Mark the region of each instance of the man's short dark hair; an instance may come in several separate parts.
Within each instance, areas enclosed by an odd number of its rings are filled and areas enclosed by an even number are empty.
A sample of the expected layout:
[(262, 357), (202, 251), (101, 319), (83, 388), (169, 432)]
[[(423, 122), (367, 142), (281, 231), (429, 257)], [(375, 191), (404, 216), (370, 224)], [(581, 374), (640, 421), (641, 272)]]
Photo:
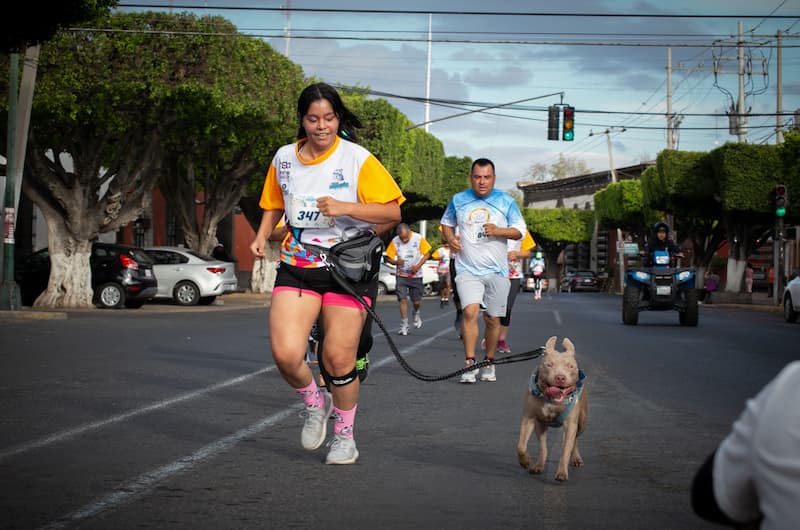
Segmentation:
[(472, 162), (471, 171), (472, 172), (476, 166), (484, 167), (487, 166), (491, 166), (493, 174), (495, 171), (495, 165), (490, 159), (486, 158), (479, 158)]

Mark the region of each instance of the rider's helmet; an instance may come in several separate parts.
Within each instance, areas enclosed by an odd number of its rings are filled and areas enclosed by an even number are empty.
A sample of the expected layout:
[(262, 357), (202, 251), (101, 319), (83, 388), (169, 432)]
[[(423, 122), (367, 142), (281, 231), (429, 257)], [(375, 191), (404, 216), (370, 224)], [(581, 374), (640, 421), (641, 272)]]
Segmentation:
[(541, 251), (537, 251), (535, 255), (536, 258), (538, 259), (542, 258), (542, 253)]
[(655, 234), (662, 230), (669, 234), (669, 229), (668, 224), (662, 221), (658, 221), (654, 226), (653, 229)]

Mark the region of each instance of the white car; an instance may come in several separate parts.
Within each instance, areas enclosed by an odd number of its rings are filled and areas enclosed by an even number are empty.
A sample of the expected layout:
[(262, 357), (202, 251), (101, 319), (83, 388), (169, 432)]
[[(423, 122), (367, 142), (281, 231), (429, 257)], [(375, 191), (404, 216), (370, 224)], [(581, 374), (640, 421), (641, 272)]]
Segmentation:
[[(396, 292), (396, 267), (385, 260), (381, 265), (378, 281), (378, 295)], [(431, 296), (437, 293), (439, 288), (438, 263), (434, 260), (428, 260), (423, 267), (423, 294), (426, 296)]]
[(786, 321), (791, 323), (796, 322), (800, 313), (800, 276), (796, 276), (790, 281), (789, 281), (784, 290), (783, 297), (784, 317)]
[(181, 247), (157, 246), (143, 249), (154, 262), (154, 273), (158, 279), (158, 289), (154, 298), (171, 299), (179, 305), (189, 306), (200, 304), (207, 305), (213, 303), (217, 296), (238, 290), (238, 281), (235, 271), (235, 264), (218, 260), (212, 257), (199, 254), (189, 249)]

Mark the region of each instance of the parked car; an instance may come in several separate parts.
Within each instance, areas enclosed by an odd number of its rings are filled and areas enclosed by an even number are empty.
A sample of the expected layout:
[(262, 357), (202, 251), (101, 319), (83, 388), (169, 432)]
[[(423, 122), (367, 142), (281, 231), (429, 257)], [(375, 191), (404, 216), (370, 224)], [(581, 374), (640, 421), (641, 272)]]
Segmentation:
[[(378, 281), (378, 295), (396, 292), (396, 267), (387, 261), (384, 256), (384, 261), (381, 265)], [(424, 296), (432, 296), (438, 293), (439, 289), (439, 285), (438, 267), (437, 262), (428, 260), (423, 267), (423, 292)]]
[(159, 278), (158, 289), (154, 297), (158, 299), (170, 299), (179, 305), (190, 306), (200, 304), (207, 305), (213, 303), (217, 297), (238, 290), (238, 283), (234, 263), (222, 261), (212, 257), (203, 255), (186, 248), (169, 246), (146, 247), (144, 250), (154, 263), (155, 274)]
[(569, 271), (561, 280), (560, 285), (560, 292), (587, 291), (600, 291), (600, 281), (596, 274), (590, 270)]
[(792, 323), (797, 321), (800, 314), (800, 276), (796, 276), (788, 282), (784, 290), (783, 297), (784, 317), (786, 321)]
[[(143, 249), (127, 245), (93, 242), (90, 259), (91, 275), (91, 283), (94, 295), (94, 302), (101, 308), (118, 308), (122, 307), (135, 308), (141, 307), (145, 302), (156, 294), (157, 280), (153, 268), (153, 263)], [(49, 249), (45, 248), (33, 253), (19, 263), (15, 268), (15, 279), (20, 287), (22, 304), (28, 306), (32, 305), (36, 299), (47, 287), (49, 279), (51, 263)]]

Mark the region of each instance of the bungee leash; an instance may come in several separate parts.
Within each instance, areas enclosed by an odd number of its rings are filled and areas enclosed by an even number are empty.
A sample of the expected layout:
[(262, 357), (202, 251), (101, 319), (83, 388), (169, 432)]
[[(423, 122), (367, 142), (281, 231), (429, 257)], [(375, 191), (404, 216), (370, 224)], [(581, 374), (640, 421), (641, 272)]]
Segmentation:
[(326, 253), (322, 252), (319, 256), (328, 270), (339, 285), (349, 294), (355, 297), (371, 317), (375, 321), (385, 337), (394, 356), (402, 368), (409, 374), (419, 380), (427, 382), (435, 382), (447, 380), (486, 366), (508, 364), (530, 360), (537, 358), (544, 353), (545, 348), (541, 346), (533, 350), (504, 356), (492, 359), (484, 359), (471, 365), (447, 374), (439, 375), (431, 375), (420, 372), (411, 366), (399, 351), (382, 321), (375, 311), (365, 299), (354, 290), (348, 281), (336, 268), (335, 264), (328, 261)]

